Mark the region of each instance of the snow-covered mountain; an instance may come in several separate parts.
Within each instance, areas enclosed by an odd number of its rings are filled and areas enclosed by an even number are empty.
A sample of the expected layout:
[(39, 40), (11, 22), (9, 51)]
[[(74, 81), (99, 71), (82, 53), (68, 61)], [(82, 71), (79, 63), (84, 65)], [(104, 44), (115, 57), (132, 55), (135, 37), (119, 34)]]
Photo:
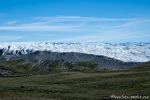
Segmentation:
[(37, 51), (44, 51), (61, 52), (76, 52), (85, 53), (89, 54), (102, 55), (117, 59), (124, 61), (130, 61), (143, 62), (150, 61), (150, 43), (142, 43), (144, 42), (136, 43), (99, 43), (60, 43), (42, 42), (1, 42), (0, 45), (0, 55), (19, 55), (26, 54)]

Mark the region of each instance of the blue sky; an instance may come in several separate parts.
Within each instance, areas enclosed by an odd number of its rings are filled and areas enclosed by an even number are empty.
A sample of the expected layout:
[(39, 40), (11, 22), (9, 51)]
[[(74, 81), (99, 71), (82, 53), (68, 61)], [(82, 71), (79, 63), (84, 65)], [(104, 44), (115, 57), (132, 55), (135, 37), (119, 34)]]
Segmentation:
[(0, 0), (0, 42), (107, 42), (114, 43), (129, 42), (150, 42), (150, 0)]

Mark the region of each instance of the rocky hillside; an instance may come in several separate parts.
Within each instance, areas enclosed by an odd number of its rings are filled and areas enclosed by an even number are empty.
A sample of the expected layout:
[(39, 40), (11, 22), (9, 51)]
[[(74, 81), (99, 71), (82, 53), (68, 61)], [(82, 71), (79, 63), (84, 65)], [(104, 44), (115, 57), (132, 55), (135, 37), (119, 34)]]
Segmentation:
[(128, 68), (142, 63), (136, 62), (125, 62), (104, 56), (99, 56), (90, 54), (78, 53), (72, 52), (66, 53), (62, 53), (43, 51), (36, 51), (36, 52), (24, 55), (20, 55), (16, 56), (12, 55), (7, 55), (0, 56), (0, 69), (4, 70), (5, 67), (5, 70), (13, 71), (16, 73), (22, 72), (25, 73), (49, 73), (65, 71), (82, 71), (101, 70), (120, 70)]

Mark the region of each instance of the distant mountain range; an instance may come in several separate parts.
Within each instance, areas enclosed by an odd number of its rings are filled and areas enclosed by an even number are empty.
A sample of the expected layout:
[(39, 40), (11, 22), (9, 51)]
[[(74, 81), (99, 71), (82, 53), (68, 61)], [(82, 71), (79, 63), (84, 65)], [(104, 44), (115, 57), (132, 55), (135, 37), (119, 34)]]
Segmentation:
[(14, 55), (21, 55), (28, 54), (32, 53), (36, 51), (44, 51), (57, 52), (61, 53), (62, 52), (75, 52), (84, 53), (88, 54), (101, 55), (113, 58), (127, 62), (143, 62), (150, 61), (150, 43), (142, 43), (144, 42), (136, 43), (113, 43), (115, 44), (109, 43), (60, 43), (42, 42), (1, 42), (0, 45), (0, 56), (5, 55), (9, 58), (9, 56)]

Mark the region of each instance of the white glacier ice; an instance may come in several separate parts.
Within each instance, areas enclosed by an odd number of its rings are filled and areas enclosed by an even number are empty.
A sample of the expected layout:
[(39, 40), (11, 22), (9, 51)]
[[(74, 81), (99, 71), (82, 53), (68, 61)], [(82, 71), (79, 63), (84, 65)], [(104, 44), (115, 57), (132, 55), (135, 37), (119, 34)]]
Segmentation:
[(149, 41), (148, 43), (139, 42), (141, 43), (65, 43), (65, 42), (60, 43), (42, 42), (1, 42), (0, 45), (0, 49), (2, 53), (2, 55), (6, 55), (7, 54), (11, 55), (11, 54), (15, 55), (20, 54), (27, 54), (38, 50), (40, 51), (44, 51), (61, 52), (77, 52), (91, 54), (97, 55), (101, 55), (108, 56), (109, 57), (118, 59), (124, 61), (132, 61), (143, 62), (150, 61), (150, 45)]

